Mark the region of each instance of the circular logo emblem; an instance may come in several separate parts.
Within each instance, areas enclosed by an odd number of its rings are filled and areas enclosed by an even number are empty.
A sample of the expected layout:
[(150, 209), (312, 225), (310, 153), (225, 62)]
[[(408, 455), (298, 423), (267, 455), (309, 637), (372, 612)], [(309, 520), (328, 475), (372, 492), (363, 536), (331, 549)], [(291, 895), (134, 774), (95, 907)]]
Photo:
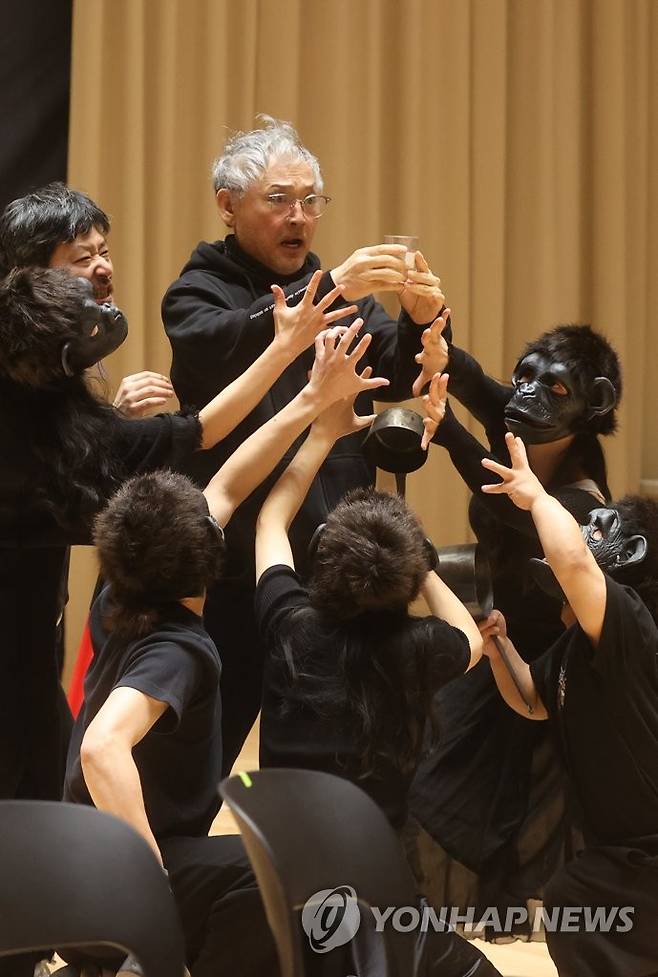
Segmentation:
[(360, 912), (355, 891), (351, 886), (341, 885), (331, 889), (321, 890), (313, 894), (306, 902), (302, 911), (302, 926), (308, 937), (311, 948), (318, 953), (325, 953), (350, 941), (359, 929), (360, 921)]

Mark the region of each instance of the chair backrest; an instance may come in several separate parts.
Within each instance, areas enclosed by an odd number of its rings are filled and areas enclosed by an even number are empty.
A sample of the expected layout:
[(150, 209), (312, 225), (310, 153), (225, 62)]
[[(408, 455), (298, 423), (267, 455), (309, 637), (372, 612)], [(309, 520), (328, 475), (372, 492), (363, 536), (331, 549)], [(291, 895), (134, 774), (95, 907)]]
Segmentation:
[(137, 956), (147, 977), (182, 977), (184, 964), (184, 947), (175, 904), (162, 870), (145, 840), (122, 820), (83, 805), (34, 801), (1, 801), (0, 806), (0, 956), (29, 950), (106, 945)]
[[(282, 977), (304, 976), (304, 948), (300, 931), (300, 914), (309, 897), (321, 890), (333, 890), (350, 885), (360, 906), (383, 908), (416, 905), (415, 885), (397, 836), (380, 808), (359, 788), (347, 780), (321, 772), (291, 769), (267, 769), (231, 777), (222, 782), (219, 789), (235, 816), (263, 896), (269, 922), (278, 948)], [(381, 936), (387, 966), (381, 977), (409, 977), (413, 974), (416, 934), (399, 932), (385, 926)]]

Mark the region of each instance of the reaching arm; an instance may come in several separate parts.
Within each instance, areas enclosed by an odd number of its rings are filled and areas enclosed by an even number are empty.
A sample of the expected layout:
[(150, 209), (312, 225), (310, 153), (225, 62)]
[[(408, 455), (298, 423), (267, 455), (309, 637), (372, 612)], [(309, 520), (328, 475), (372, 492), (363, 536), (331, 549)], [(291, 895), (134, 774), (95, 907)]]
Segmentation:
[(536, 527), (545, 556), (561, 586), (580, 626), (596, 647), (600, 638), (605, 612), (607, 595), (604, 575), (584, 541), (580, 528), (568, 511), (554, 498), (548, 495), (528, 464), (525, 448), (521, 439), (507, 433), (506, 440), (513, 467), (508, 468), (488, 459), (482, 461), (483, 466), (500, 477), (502, 482), (482, 486), (482, 491), (488, 494), (507, 494), (518, 508), (529, 511)]
[[(500, 611), (494, 610), (485, 621), (481, 622), (479, 627), (484, 640), (483, 653), (488, 657), (499, 692), (510, 707), (525, 718), (536, 720), (547, 720), (548, 713), (538, 693), (532, 677), (529, 665), (521, 658), (511, 640), (507, 637), (505, 620)], [(507, 656), (507, 666), (505, 663), (496, 644), (496, 640), (502, 644)]]
[(470, 648), (471, 656), (467, 671), (480, 661), (483, 648), (483, 642), (479, 630), (470, 614), (459, 599), (439, 577), (434, 571), (430, 571), (427, 575), (421, 589), (422, 594), (426, 601), (432, 614), (459, 629), (466, 635)]
[(422, 350), (416, 357), (416, 362), (421, 365), (422, 371), (414, 383), (414, 395), (418, 396), (434, 374), (446, 372), (450, 375), (449, 393), (457, 398), (484, 427), (489, 438), (501, 436), (504, 431), (504, 409), (511, 396), (511, 387), (501, 383), (486, 375), (479, 364), (471, 355), (451, 343), (451, 309), (442, 309), (440, 315), (422, 335)]
[[(446, 448), (453, 464), (470, 490), (475, 494), (480, 494), (483, 478), (496, 482), (496, 476), (483, 476), (482, 471), (483, 460), (492, 456), (458, 420), (447, 401), (447, 392), (449, 388), (449, 375), (436, 373), (431, 380), (429, 391), (423, 398), (426, 416), (424, 420), (425, 430), (421, 446), (426, 449), (430, 440)], [(536, 530), (530, 514), (520, 510), (505, 496), (491, 496), (485, 494), (482, 498), (490, 512), (503, 524), (529, 537), (536, 537)], [(439, 363), (441, 359), (430, 355), (427, 364), (423, 364), (423, 372), (418, 379), (425, 381), (429, 363)]]
[[(307, 494), (315, 476), (338, 438), (365, 428), (371, 424), (375, 415), (357, 416), (353, 410), (353, 396), (336, 402), (331, 406), (315, 421), (307, 438), (271, 491), (264, 503), (257, 521), (256, 532), (256, 579), (258, 580), (268, 567), (281, 564), (295, 568), (288, 537), (288, 530)], [(369, 377), (370, 371), (368, 367), (365, 372)]]
[(217, 474), (213, 477), (204, 491), (211, 512), (222, 526), (226, 525), (235, 510), (270, 473), (293, 442), (318, 415), (336, 400), (355, 396), (358, 392), (386, 385), (388, 381), (382, 378), (371, 378), (369, 368), (360, 375), (355, 372), (358, 361), (364, 354), (370, 342), (370, 336), (366, 334), (349, 354), (349, 348), (363, 322), (357, 318), (336, 343), (336, 334), (330, 330), (315, 340), (316, 356), (309, 383), (294, 399), (243, 443), (225, 463)]
[[(484, 481), (491, 477), (491, 481), (495, 482), (495, 477), (482, 474), (482, 460), (493, 456), (460, 422), (448, 403), (445, 416), (432, 440), (447, 450), (453, 465), (472, 493), (479, 495)], [(485, 494), (481, 497), (488, 510), (504, 525), (528, 537), (536, 537), (536, 529), (529, 513), (517, 509), (509, 499), (504, 496), (490, 496)]]
[[(188, 271), (170, 287), (163, 300), (162, 315), (166, 332), (172, 347), (172, 380), (180, 402), (189, 405), (205, 405), (225, 386), (245, 371), (274, 339), (274, 300), (271, 294), (250, 298), (248, 289), (233, 282), (224, 282), (217, 276), (200, 268)], [(311, 276), (307, 274), (284, 288), (287, 305), (293, 306), (302, 300)], [(317, 296), (321, 299), (335, 287), (329, 271), (321, 275)]]
[(504, 431), (503, 411), (509, 400), (512, 392), (511, 386), (500, 382), (485, 374), (480, 365), (468, 352), (451, 345), (449, 349), (449, 357), (447, 369), (450, 375), (449, 393), (457, 398), (483, 426), (487, 432), (488, 438)]
[(99, 809), (115, 815), (126, 821), (145, 838), (161, 863), (161, 855), (147, 818), (138, 770), (131, 752), (168, 708), (167, 704), (132, 688), (120, 687), (113, 690), (86, 730), (81, 744), (80, 757), (84, 779), (95, 806)]
[(325, 311), (341, 296), (340, 288), (335, 288), (329, 292), (314, 306), (313, 301), (323, 275), (319, 270), (312, 277), (301, 301), (295, 306), (287, 306), (283, 289), (273, 285), (275, 335), (273, 341), (249, 367), (201, 410), (199, 416), (202, 428), (202, 449), (210, 448), (232, 431), (254, 408), (289, 364), (305, 349), (314, 342), (316, 336), (329, 325), (347, 313), (356, 312), (356, 305), (329, 312)]

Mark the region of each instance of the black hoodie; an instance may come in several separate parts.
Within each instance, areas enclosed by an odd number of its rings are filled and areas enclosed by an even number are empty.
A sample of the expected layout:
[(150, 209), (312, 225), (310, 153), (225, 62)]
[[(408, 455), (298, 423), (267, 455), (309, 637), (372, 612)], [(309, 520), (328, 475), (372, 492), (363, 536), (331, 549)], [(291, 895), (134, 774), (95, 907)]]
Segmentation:
[[(313, 272), (321, 266), (318, 257), (310, 252), (298, 273), (287, 276), (277, 274), (242, 251), (232, 234), (215, 243), (201, 242), (163, 299), (162, 316), (173, 354), (171, 376), (180, 403), (201, 408), (249, 367), (274, 337), (272, 282), (281, 285), (291, 305), (300, 300)], [(370, 364), (374, 375), (389, 378), (391, 385), (377, 394), (382, 400), (397, 401), (411, 397), (411, 386), (419, 370), (413, 358), (420, 349), (421, 328), (402, 311), (397, 324), (370, 295), (356, 303), (365, 322), (361, 333), (370, 332), (374, 337), (360, 368)], [(373, 484), (375, 473), (361, 454), (362, 432), (339, 440), (312, 485), (304, 505), (292, 527), (291, 538), (298, 567), (304, 567), (306, 546), (312, 532), (348, 489)], [(195, 454), (184, 470), (203, 487), (243, 441), (295, 397), (305, 384), (314, 358), (312, 346), (290, 364), (257, 406), (233, 432), (211, 450)], [(227, 540), (233, 557), (228, 574), (245, 574), (245, 584), (252, 584), (255, 519), (267, 492), (300, 445), (302, 437), (292, 447), (271, 477), (241, 506), (230, 525)], [(365, 414), (372, 412), (372, 397), (368, 391), (357, 398), (356, 413)], [(318, 300), (335, 286), (328, 271), (322, 277), (317, 295)]]

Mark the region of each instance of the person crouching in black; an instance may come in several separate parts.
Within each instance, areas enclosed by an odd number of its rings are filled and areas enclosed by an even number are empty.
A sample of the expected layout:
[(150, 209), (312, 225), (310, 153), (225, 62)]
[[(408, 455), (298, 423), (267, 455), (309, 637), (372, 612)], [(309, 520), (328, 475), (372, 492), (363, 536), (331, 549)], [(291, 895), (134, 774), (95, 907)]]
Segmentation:
[[(510, 706), (528, 719), (548, 720), (563, 759), (584, 836), (584, 848), (550, 878), (545, 895), (548, 947), (561, 977), (656, 977), (658, 969), (658, 774), (658, 502), (633, 495), (590, 512), (588, 525), (581, 527), (557, 500), (548, 495), (530, 468), (523, 442), (509, 433), (506, 440), (512, 462), (511, 469), (488, 459), (481, 463), (503, 480), (483, 487), (483, 492), (507, 494), (517, 507), (530, 512), (544, 549), (545, 561), (531, 561), (537, 580), (549, 593), (564, 600), (563, 619), (569, 630), (540, 658), (527, 665), (507, 637), (504, 617), (496, 610), (484, 625), (485, 647), (499, 691)], [(490, 637), (504, 642), (516, 676), (515, 685)], [(530, 715), (517, 687), (532, 708)]]
[(219, 807), (217, 788), (221, 775), (220, 653), (203, 626), (202, 614), (207, 587), (218, 578), (224, 550), (223, 530), (237, 507), (272, 470), (289, 446), (333, 399), (384, 385), (386, 381), (354, 372), (372, 337), (366, 336), (347, 352), (363, 321), (359, 319), (339, 338), (330, 331), (316, 339), (316, 357), (309, 381), (299, 395), (241, 445), (201, 493), (185, 476), (165, 471), (144, 475), (125, 483), (96, 520), (95, 534), (105, 586), (91, 608), (90, 627), (94, 656), (85, 681), (85, 700), (71, 738), (64, 799), (93, 805), (128, 821), (145, 839), (168, 872), (181, 916), (192, 977), (226, 974), (266, 977), (276, 973), (276, 956), (256, 886), (239, 838), (206, 837)]
[[(430, 546), (417, 519), (400, 498), (371, 489), (351, 490), (336, 507), (316, 535), (309, 586), (304, 586), (295, 571), (288, 530), (319, 468), (338, 438), (357, 430), (361, 420), (354, 415), (352, 401), (335, 404), (314, 423), (308, 437), (267, 498), (258, 517), (256, 535), (256, 616), (268, 650), (261, 717), (261, 766), (293, 767), (320, 770), (352, 780), (375, 800), (398, 831), (403, 828), (407, 811), (407, 793), (420, 756), (435, 690), (472, 667), (481, 657), (479, 632), (467, 610), (431, 568)], [(452, 977), (498, 973), (482, 954), (451, 931), (431, 933), (425, 949), (427, 972)], [(409, 605), (422, 592), (432, 613), (425, 617), (410, 616)], [(443, 404), (448, 379), (442, 378)]]

